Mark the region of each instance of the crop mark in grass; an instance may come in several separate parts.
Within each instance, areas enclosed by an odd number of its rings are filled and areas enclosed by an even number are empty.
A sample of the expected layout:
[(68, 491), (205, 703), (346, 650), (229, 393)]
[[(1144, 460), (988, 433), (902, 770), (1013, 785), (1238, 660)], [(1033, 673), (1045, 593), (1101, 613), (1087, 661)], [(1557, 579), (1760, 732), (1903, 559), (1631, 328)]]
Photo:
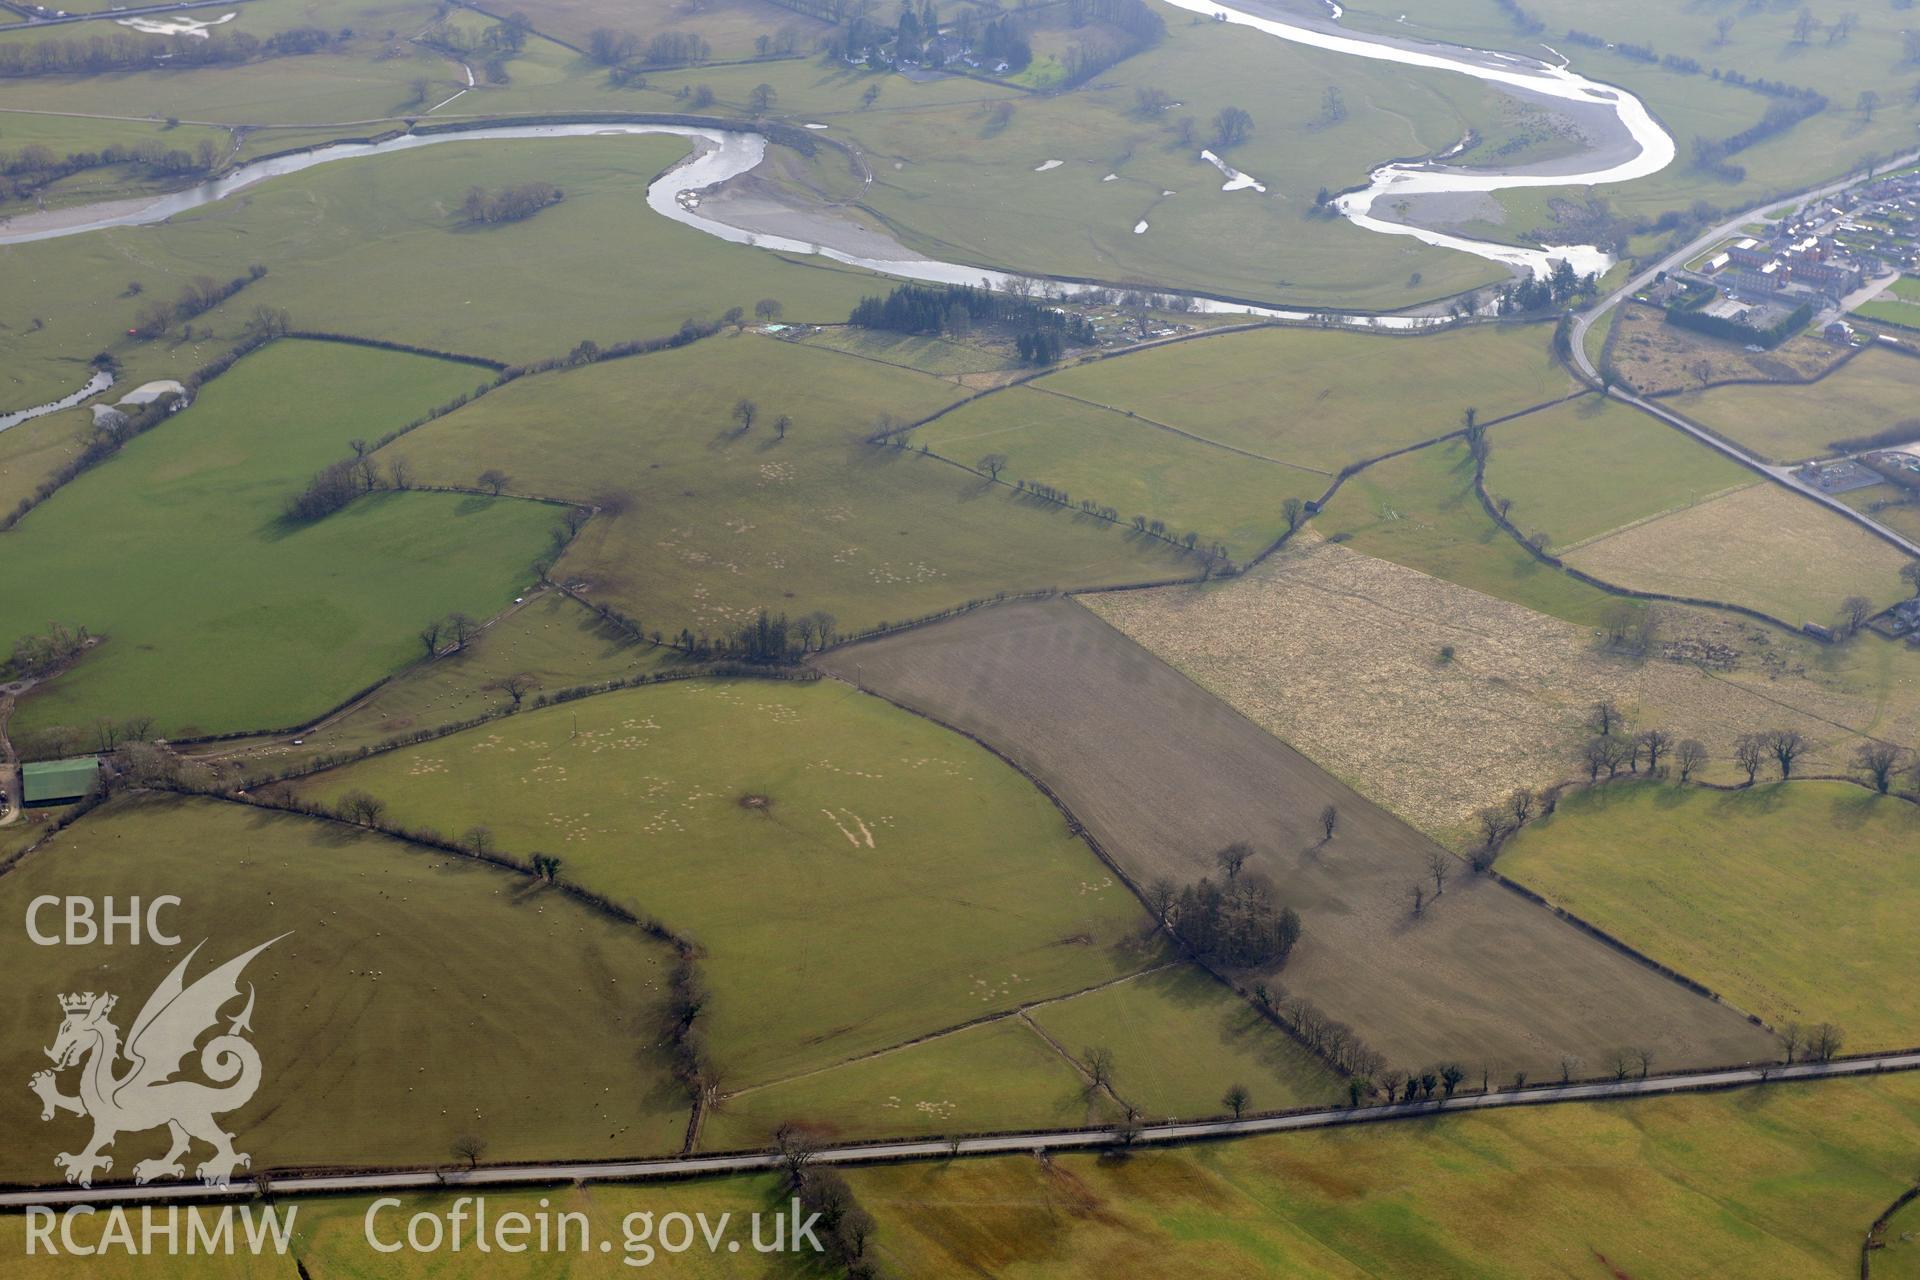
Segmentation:
[[(832, 810), (822, 809), (823, 813), (848, 840), (853, 847), (875, 848), (875, 843), (872, 831), (861, 818), (850, 810), (842, 809), (838, 817)], [(840, 821), (843, 815), (857, 829), (858, 834)]]
[[(990, 1013), (816, 1068), (746, 1086), (721, 1095), (721, 1102), (816, 1076), (877, 1058), (888, 1056), (980, 1026), (1022, 1016), (1030, 1010), (1074, 999), (1181, 966), (1185, 961), (1167, 960), (1078, 990), (1036, 1000), (1004, 1010)], [(1054, 945), (1068, 945), (1078, 940), (1064, 939)]]

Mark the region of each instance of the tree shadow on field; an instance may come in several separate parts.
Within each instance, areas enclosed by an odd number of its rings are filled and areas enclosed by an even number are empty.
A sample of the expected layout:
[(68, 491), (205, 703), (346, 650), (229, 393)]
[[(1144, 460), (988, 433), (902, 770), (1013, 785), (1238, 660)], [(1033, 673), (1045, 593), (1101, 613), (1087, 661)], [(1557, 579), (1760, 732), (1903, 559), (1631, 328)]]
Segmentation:
[(364, 829), (315, 817), (282, 812), (274, 809), (254, 808), (247, 818), (249, 830), (264, 832), (291, 823), (300, 823), (310, 831), (315, 844), (331, 848), (344, 848), (356, 845), (367, 834)]
[(972, 503), (995, 496), (995, 490), (1001, 487), (998, 482), (982, 477), (978, 484), (968, 483), (963, 478), (957, 489), (958, 502)]
[(1889, 805), (1899, 806), (1910, 813), (1910, 808), (1897, 799), (1886, 797), (1865, 789), (1850, 789), (1847, 793), (1833, 797), (1827, 818), (1833, 828), (1841, 830), (1858, 830), (1868, 823), (1887, 814)]
[(1723, 794), (1715, 807), (1730, 815), (1737, 813), (1743, 815), (1754, 813), (1771, 814), (1780, 808), (1786, 801), (1785, 790), (1791, 783), (1773, 782), (1759, 782), (1754, 785), (1735, 792)]
[(1692, 801), (1694, 793), (1685, 787), (1677, 785), (1659, 786), (1655, 788), (1653, 802), (1656, 808), (1667, 810), (1676, 810), (1686, 808)]
[(1581, 397), (1574, 402), (1574, 415), (1577, 419), (1586, 420), (1598, 419), (1606, 414), (1610, 401), (1603, 398), (1589, 395)]

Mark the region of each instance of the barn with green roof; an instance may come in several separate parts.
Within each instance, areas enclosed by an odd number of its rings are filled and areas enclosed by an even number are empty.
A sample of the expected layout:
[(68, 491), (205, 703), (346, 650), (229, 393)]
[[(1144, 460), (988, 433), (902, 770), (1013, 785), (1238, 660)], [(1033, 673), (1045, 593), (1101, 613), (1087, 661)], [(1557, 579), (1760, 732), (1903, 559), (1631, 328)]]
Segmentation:
[(98, 783), (99, 763), (97, 757), (88, 757), (29, 763), (22, 767), (23, 802), (26, 807), (47, 806), (71, 803), (84, 798), (94, 790)]

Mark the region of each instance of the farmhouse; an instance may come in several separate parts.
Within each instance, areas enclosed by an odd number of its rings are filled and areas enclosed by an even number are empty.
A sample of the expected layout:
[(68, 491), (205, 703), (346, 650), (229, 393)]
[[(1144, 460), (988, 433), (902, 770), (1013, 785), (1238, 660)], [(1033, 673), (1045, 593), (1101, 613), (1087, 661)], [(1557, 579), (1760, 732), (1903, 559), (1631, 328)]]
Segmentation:
[(21, 769), (24, 807), (48, 806), (71, 803), (87, 797), (97, 785), (100, 764), (97, 758), (91, 756), (63, 760), (29, 763)]

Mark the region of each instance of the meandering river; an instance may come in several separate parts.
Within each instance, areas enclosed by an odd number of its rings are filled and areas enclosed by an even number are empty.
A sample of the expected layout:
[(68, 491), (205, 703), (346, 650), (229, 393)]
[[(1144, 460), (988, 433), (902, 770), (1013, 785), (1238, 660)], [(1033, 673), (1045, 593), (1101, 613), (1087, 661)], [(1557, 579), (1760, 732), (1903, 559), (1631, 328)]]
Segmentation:
[[(1582, 273), (1605, 270), (1612, 260), (1595, 246), (1523, 247), (1456, 236), (1383, 216), (1389, 205), (1414, 197), (1490, 193), (1513, 188), (1578, 186), (1624, 182), (1658, 173), (1674, 160), (1675, 144), (1639, 99), (1621, 89), (1586, 79), (1561, 66), (1506, 53), (1417, 43), (1395, 37), (1355, 34), (1318, 20), (1262, 14), (1260, 0), (1242, 0), (1246, 10), (1201, 0), (1166, 0), (1176, 7), (1282, 40), (1355, 57), (1470, 76), (1525, 97), (1558, 105), (1607, 135), (1575, 161), (1492, 171), (1429, 162), (1385, 164), (1374, 170), (1366, 188), (1337, 197), (1337, 210), (1356, 226), (1467, 253), (1521, 270), (1544, 272), (1562, 258)], [(754, 169), (765, 156), (766, 140), (758, 133), (677, 125), (584, 123), (487, 127), (433, 134), (409, 134), (376, 143), (339, 143), (244, 164), (218, 179), (172, 194), (28, 214), (0, 223), (0, 245), (21, 244), (112, 227), (148, 225), (220, 200), (256, 183), (329, 163), (449, 142), (670, 133), (695, 142), (695, 154), (657, 179), (646, 193), (649, 206), (663, 216), (728, 241), (793, 253), (813, 254), (901, 278), (937, 283), (1005, 285), (1016, 280), (1041, 280), (1067, 296), (1090, 288), (1082, 283), (1006, 273), (916, 255), (901, 245), (897, 258), (834, 248), (834, 221), (823, 217), (817, 241), (770, 235), (730, 225), (703, 208), (700, 192)], [(1257, 306), (1192, 294), (1197, 310), (1299, 319), (1321, 318), (1352, 327), (1412, 329), (1444, 323), (1440, 318), (1415, 316), (1345, 316)], [(0, 429), (93, 395), (92, 383), (59, 403), (0, 417)]]

